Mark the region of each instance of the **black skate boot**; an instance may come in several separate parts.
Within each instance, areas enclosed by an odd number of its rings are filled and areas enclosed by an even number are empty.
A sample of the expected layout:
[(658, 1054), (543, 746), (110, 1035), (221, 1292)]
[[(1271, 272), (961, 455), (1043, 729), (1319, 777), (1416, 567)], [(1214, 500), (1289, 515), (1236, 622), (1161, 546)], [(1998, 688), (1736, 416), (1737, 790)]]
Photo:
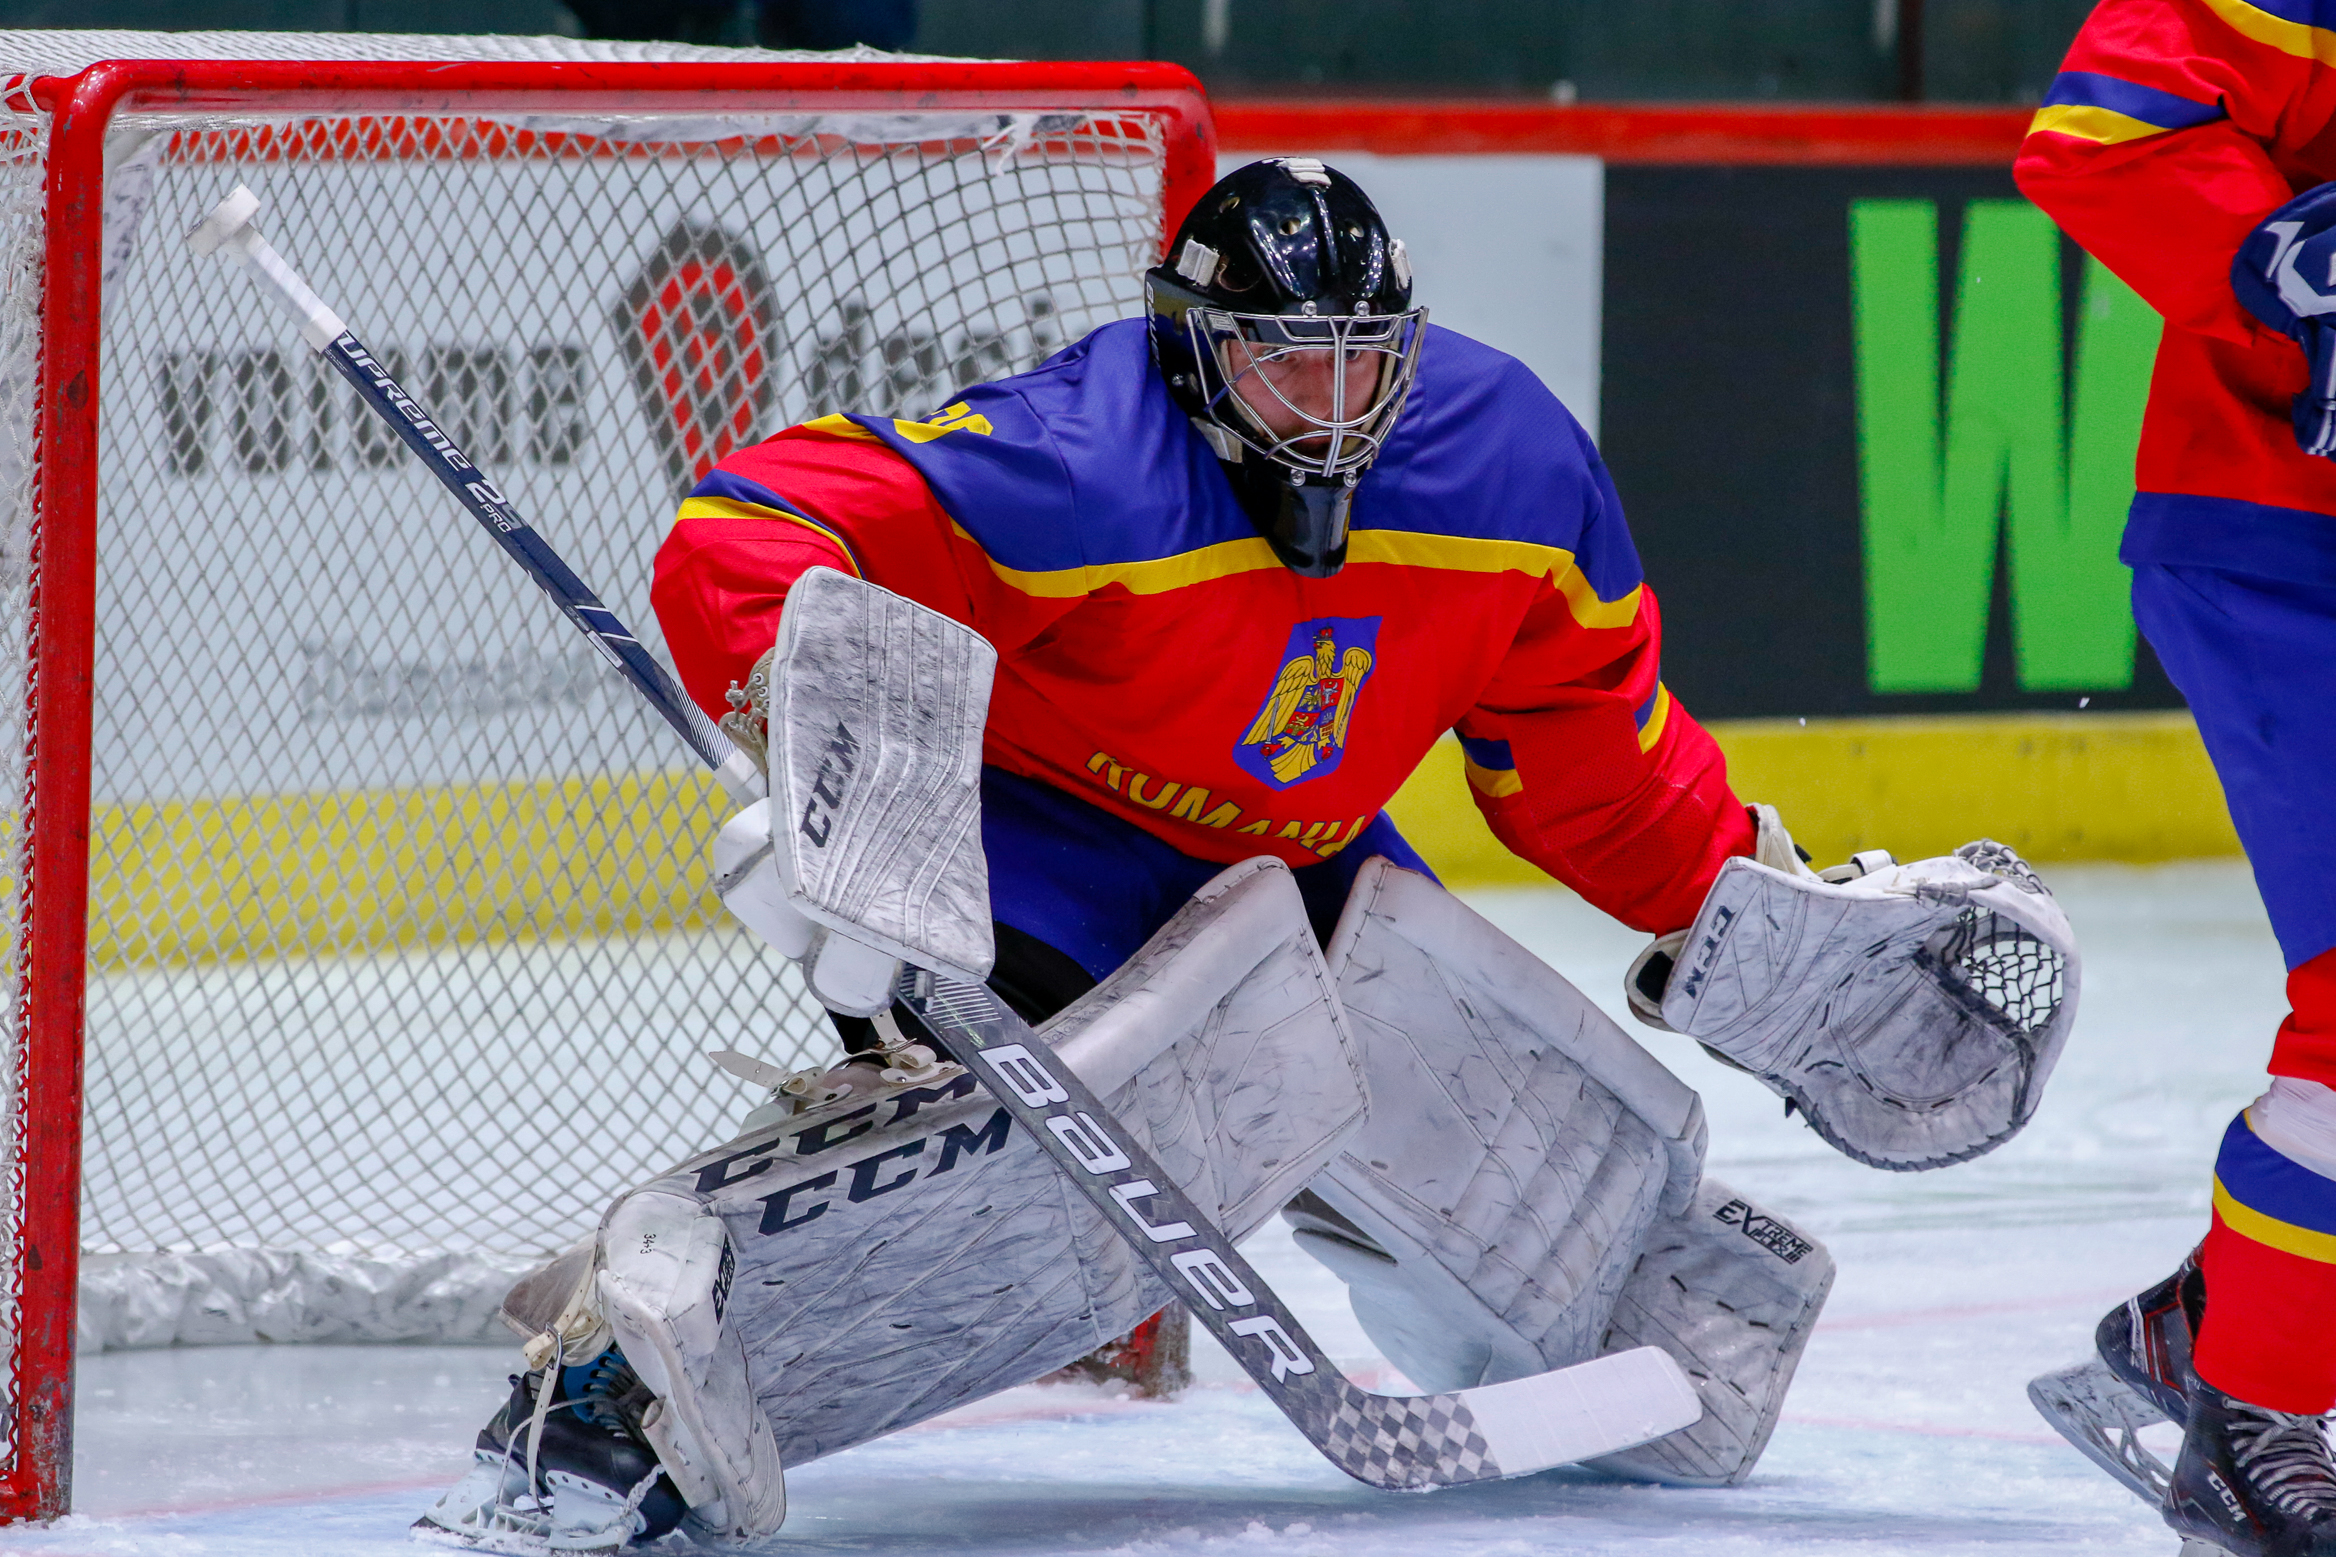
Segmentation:
[(2188, 1424), (2164, 1513), (2168, 1524), (2184, 1537), (2183, 1557), (2336, 1557), (2336, 1464), (2326, 1436), (2327, 1417), (2282, 1413), (2232, 1399), (2192, 1376), (2186, 1402)]
[(2174, 1274), (2105, 1315), (2095, 1331), (2096, 1350), (2104, 1363), (2118, 1378), (2147, 1398), (2173, 1424), (2185, 1427), (2189, 1416), (2185, 1398), (2192, 1382), (2191, 1363), (2192, 1341), (2203, 1314), (2205, 1283), (2194, 1251)]
[[(675, 1528), (687, 1509), (640, 1431), (640, 1416), (653, 1398), (613, 1344), (585, 1365), (513, 1375), (511, 1395), (477, 1437), (472, 1470), (415, 1523), (414, 1530), (427, 1538), (478, 1549), (519, 1554), (613, 1553), (634, 1539), (652, 1540)], [(531, 1461), (529, 1449), (540, 1421), (540, 1437)], [(539, 1394), (550, 1371), (549, 1400)]]

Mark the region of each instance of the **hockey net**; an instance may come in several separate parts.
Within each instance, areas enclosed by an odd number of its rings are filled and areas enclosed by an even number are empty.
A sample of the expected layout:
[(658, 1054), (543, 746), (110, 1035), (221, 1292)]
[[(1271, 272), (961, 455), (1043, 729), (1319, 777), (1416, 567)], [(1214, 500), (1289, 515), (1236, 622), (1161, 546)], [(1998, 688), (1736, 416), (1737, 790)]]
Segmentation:
[[(538, 40), (21, 33), (0, 40), (0, 275), (0, 702), (31, 711), (23, 738), (0, 742), (0, 849), (16, 891), (3, 1123), (19, 1146), (5, 1204), (0, 1334), (36, 1330), (24, 1219), (69, 1185), (25, 1176), (61, 1103), (57, 1056), (72, 1015), (39, 994), (40, 915), (70, 891), (71, 784), (40, 779), (74, 741), (73, 699), (89, 701), (81, 1345), (230, 1340), (483, 1338), (507, 1274), (574, 1241), (618, 1192), (727, 1135), (754, 1098), (703, 1057), (732, 1046), (793, 1068), (824, 1059), (831, 1039), (789, 968), (723, 920), (700, 865), (725, 804), (687, 754), (236, 273), (190, 253), (182, 235), (239, 181), (264, 200), (259, 224), (592, 586), (661, 653), (647, 598), (650, 561), (680, 494), (720, 455), (793, 422), (841, 408), (920, 419), (963, 384), (1018, 370), (1135, 306), (1168, 217), (1207, 180), (1206, 110), (1186, 77), (1154, 67), (1019, 67)], [(94, 452), (73, 444), (67, 249), (103, 269)], [(189, 65), (162, 87), (69, 91), (92, 61), (229, 57), (303, 64)], [(75, 479), (94, 458), (94, 585), (74, 581)], [(18, 1349), (6, 1403), (21, 1422), (35, 1363)], [(387, 59), (471, 62), (422, 79)], [(76, 679), (75, 623), (94, 618), (93, 646)], [(11, 1430), (20, 1498), (29, 1452)]]

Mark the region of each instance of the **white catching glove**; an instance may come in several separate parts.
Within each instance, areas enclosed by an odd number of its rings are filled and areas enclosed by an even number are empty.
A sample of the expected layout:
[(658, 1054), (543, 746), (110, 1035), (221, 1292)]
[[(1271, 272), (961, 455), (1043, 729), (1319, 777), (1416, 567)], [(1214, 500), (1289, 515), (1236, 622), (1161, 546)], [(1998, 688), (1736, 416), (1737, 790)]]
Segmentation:
[(1694, 1038), (1718, 1059), (1751, 1073), (1797, 1108), (1823, 1138), (1854, 1160), (1897, 1172), (1931, 1169), (1984, 1154), (2011, 1137), (2032, 1117), (2076, 1012), (2081, 967), (2067, 919), (2040, 878), (2012, 849), (1982, 838), (1947, 855), (1900, 865), (1874, 850), (1818, 874), (1799, 863), (1779, 822), (1762, 806), (1754, 857), (1726, 861), (1684, 938), (1664, 937), (1633, 966), (1633, 1010)]
[(716, 837), (712, 851), (716, 891), (731, 914), (781, 954), (802, 964), (812, 993), (826, 1008), (846, 1015), (871, 1016), (889, 1008), (901, 968), (900, 960), (839, 930), (819, 926), (792, 903), (784, 850), (773, 847), (770, 799), (755, 802), (729, 820)]

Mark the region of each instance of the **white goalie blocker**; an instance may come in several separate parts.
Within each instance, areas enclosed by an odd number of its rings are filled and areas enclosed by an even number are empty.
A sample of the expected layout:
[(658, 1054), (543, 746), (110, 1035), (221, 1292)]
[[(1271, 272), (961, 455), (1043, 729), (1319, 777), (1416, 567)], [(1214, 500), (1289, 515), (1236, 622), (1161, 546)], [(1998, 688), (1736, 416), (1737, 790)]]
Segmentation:
[[(2007, 846), (1982, 839), (1944, 857), (1879, 867), (1843, 881), (1741, 857), (1727, 862), (1679, 949), (1659, 1004), (1660, 1024), (1694, 1037), (1722, 1060), (1750, 1072), (1798, 1107), (1821, 1137), (1854, 1160), (1897, 1172), (1936, 1168), (1984, 1154), (2017, 1133), (2032, 1117), (2078, 1007), (2079, 962), (2068, 920), (2036, 873)], [(1772, 811), (1763, 817), (1764, 843), (1775, 822)]]
[(1592, 1464), (1618, 1474), (1685, 1485), (1739, 1483), (1762, 1452), (1833, 1276), (1832, 1260), (1814, 1239), (1701, 1172), (1705, 1129), (1700, 1099), (1568, 983), (1432, 881), (1378, 859), (1360, 871), (1327, 957), (1368, 1075), (1372, 1115), (1287, 1213), (1300, 1244), (1347, 1282), (1354, 1313), (1376, 1345), (1424, 1390), (1456, 1389), (1511, 1380), (1650, 1344), (1677, 1360), (1704, 1404), (1700, 1422)]
[(714, 845), (715, 887), (730, 911), (781, 952), (802, 962), (813, 994), (830, 1010), (866, 1018), (888, 1009), (903, 962), (979, 983), (995, 961), (987, 878), (979, 831), (979, 764), (996, 651), (975, 632), (898, 595), (827, 568), (813, 568), (790, 587), (774, 651), (755, 676), (755, 719), (767, 723), (769, 797), (730, 819)]

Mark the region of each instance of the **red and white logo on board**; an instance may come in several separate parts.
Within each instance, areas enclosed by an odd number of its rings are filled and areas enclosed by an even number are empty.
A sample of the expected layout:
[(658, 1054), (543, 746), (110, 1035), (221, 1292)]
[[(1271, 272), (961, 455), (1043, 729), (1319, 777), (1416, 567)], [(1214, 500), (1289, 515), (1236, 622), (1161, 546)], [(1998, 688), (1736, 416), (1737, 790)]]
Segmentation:
[(770, 282), (759, 254), (748, 240), (717, 225), (684, 221), (669, 231), (625, 292), (614, 318), (642, 403), (677, 492), (686, 492), (720, 460), (753, 440), (775, 393), (775, 372), (782, 349)]

